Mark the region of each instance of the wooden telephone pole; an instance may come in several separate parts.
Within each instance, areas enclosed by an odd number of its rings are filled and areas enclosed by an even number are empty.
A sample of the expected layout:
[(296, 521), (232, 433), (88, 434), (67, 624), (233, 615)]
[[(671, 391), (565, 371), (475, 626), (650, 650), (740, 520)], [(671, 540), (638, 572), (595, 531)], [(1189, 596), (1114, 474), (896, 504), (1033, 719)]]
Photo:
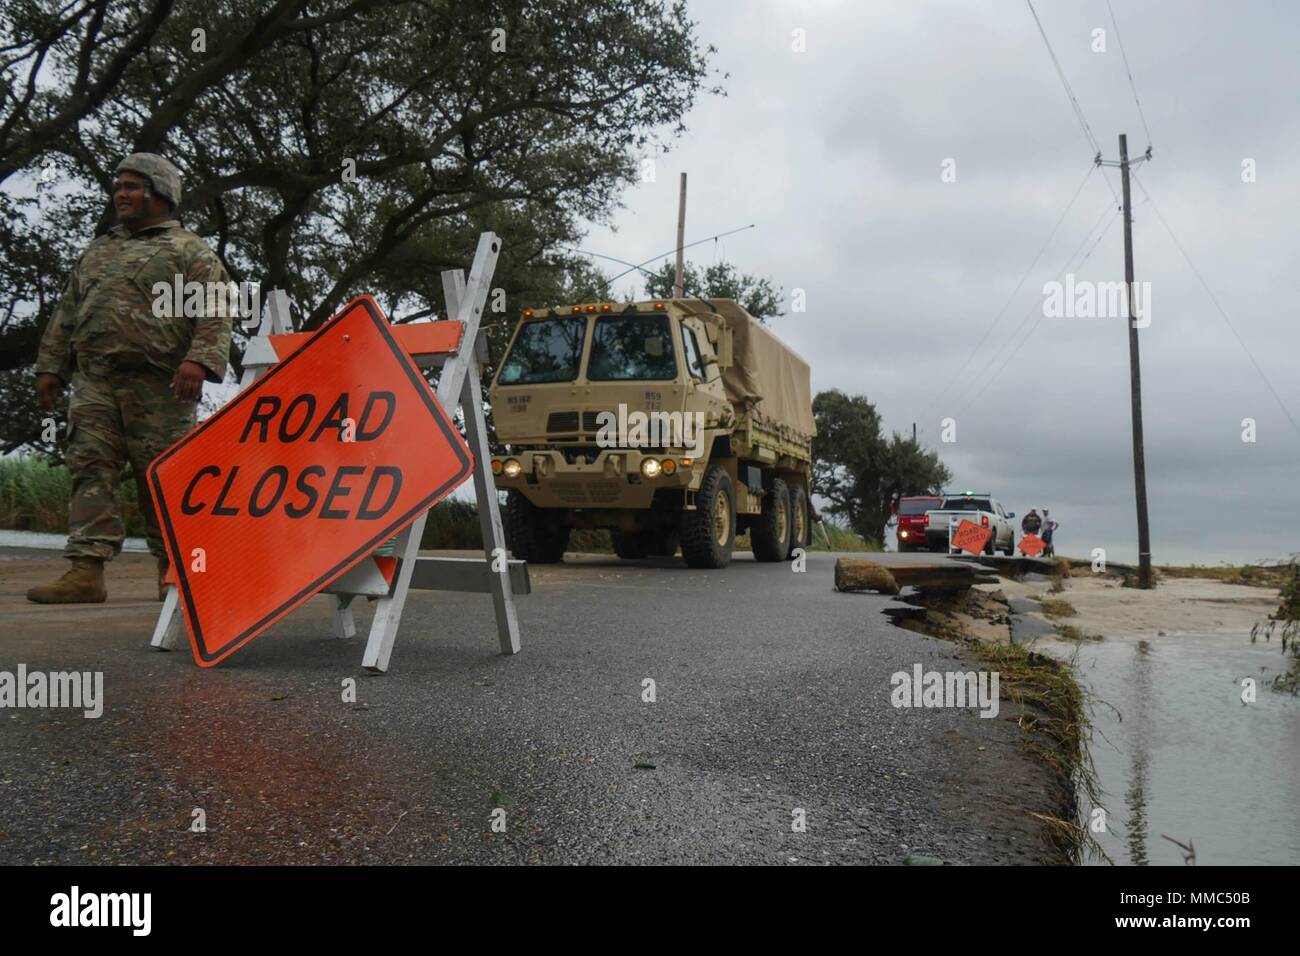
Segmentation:
[[(1133, 454), (1138, 528), (1139, 562), (1139, 588), (1148, 589), (1152, 586), (1150, 543), (1145, 472), (1138, 332), (1135, 321), (1133, 282), (1134, 278), (1129, 164), (1126, 135), (1119, 134), (1119, 147), (1124, 219), (1125, 282), (1126, 287), (1129, 341)], [(1144, 306), (1150, 309), (1150, 300), (1148, 296)]]
[(680, 188), (677, 232), (676, 255), (676, 267), (674, 293), (674, 298), (679, 299), (683, 297), (684, 265), (684, 240), (687, 174), (683, 171), (680, 176)]

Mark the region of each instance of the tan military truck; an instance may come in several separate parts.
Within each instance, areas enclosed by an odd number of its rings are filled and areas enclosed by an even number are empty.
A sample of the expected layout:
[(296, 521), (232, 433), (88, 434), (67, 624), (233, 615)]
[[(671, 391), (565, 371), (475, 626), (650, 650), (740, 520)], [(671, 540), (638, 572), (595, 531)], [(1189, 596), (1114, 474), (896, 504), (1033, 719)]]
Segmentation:
[(757, 561), (782, 561), (809, 542), (812, 511), (809, 499), (812, 439), (815, 434), (808, 364), (732, 300), (678, 299), (629, 303), (598, 303), (525, 311), (489, 391), (498, 439), (508, 450), (490, 463), (499, 486), (508, 490), (507, 527), (515, 556), (537, 563), (560, 562), (573, 528), (607, 528), (618, 556), (629, 560), (681, 552), (690, 567), (721, 568), (729, 564), (737, 534), (748, 531)]

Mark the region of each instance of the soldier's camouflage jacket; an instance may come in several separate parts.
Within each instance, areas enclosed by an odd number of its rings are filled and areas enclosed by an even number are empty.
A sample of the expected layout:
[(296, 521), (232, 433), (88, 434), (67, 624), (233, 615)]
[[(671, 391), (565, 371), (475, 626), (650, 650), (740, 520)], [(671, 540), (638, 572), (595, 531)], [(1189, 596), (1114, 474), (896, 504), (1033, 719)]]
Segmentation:
[[(231, 300), (218, 296), (205, 296), (203, 314), (192, 318), (172, 307), (172, 292), (166, 308), (155, 308), (157, 283), (223, 283), (228, 289), (230, 280), (218, 257), (201, 238), (183, 228), (177, 220), (169, 220), (133, 234), (120, 224), (90, 244), (74, 268), (41, 340), (36, 371), (54, 373), (69, 382), (78, 358), (122, 369), (153, 367), (171, 372), (187, 359), (205, 367), (209, 381), (220, 382), (225, 375), (231, 332)], [(159, 318), (159, 311), (172, 313)]]

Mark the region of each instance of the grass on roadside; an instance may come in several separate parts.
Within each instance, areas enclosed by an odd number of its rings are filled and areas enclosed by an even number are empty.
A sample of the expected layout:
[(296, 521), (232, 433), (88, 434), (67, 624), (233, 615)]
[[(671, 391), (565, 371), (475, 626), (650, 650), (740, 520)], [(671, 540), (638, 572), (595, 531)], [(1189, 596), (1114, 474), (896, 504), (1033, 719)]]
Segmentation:
[[(1026, 731), (1029, 751), (1053, 770), (1067, 792), (1062, 795), (1067, 806), (1077, 808), (1079, 793), (1094, 807), (1102, 805), (1099, 779), (1085, 740), (1091, 732), (1083, 691), (1073, 676), (1074, 662), (1063, 662), (1035, 652), (1023, 645), (976, 642), (970, 644), (988, 666), (999, 673), (1001, 693), (1020, 706), (1019, 726)], [(1075, 819), (1035, 813), (1031, 814), (1043, 824), (1046, 840), (1075, 862), (1088, 859), (1112, 862), (1077, 812), (1070, 815)]]
[[(38, 457), (13, 455), (0, 459), (0, 528), (25, 531), (66, 534), (68, 503), (72, 489), (71, 475), (65, 466), (52, 464)], [(144, 527), (136, 502), (136, 485), (133, 477), (124, 477), (118, 489), (127, 535), (139, 536), (144, 534)]]
[(1058, 598), (1043, 598), (1040, 607), (1041, 612), (1048, 618), (1072, 617), (1076, 615), (1076, 609), (1068, 601)]

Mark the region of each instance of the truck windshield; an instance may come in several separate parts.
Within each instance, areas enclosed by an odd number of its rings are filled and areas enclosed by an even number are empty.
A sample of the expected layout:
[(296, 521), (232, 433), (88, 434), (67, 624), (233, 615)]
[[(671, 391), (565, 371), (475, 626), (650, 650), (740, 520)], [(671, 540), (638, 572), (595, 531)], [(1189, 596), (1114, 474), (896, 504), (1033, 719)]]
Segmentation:
[(664, 315), (628, 314), (630, 315), (600, 317), (595, 324), (586, 378), (593, 381), (632, 380), (671, 380), (677, 378), (677, 367), (668, 316)]
[(976, 511), (993, 512), (989, 499), (964, 498), (948, 498), (944, 502), (941, 510)]
[(532, 384), (571, 381), (576, 380), (587, 320), (582, 317), (566, 317), (529, 321), (521, 328), (498, 376), (498, 385)]

